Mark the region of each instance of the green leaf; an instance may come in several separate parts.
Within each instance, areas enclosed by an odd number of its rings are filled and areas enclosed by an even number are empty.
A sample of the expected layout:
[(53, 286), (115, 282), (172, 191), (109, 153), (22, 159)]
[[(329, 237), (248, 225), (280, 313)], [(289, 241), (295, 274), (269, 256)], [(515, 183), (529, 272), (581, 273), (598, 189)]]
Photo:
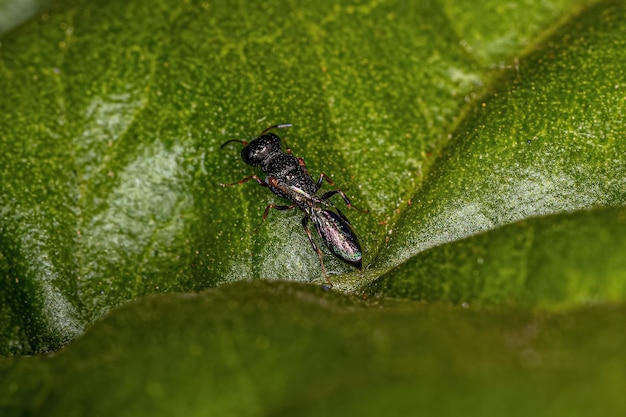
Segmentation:
[[(357, 291), (377, 280), (375, 291), (390, 287), (389, 296), (401, 294), (389, 269), (406, 261), (422, 263), (424, 250), (533, 216), (621, 204), (626, 200), (623, 157), (623, 7), (621, 2), (604, 2), (585, 8), (585, 2), (564, 1), (527, 6), (511, 27), (509, 10), (490, 3), (470, 7), (450, 2), (334, 4), (271, 2), (253, 6), (216, 2), (83, 2), (63, 2), (4, 36), (0, 48), (0, 122), (2, 126), (0, 165), (0, 353), (27, 353), (54, 350), (80, 335), (110, 308), (149, 293), (198, 290), (234, 280), (263, 278), (308, 281), (320, 279), (319, 263), (300, 227), (300, 213), (272, 213), (256, 235), (250, 236), (268, 203), (279, 201), (251, 184), (224, 189), (218, 183), (233, 182), (253, 172), (238, 159), (238, 149), (218, 147), (230, 138), (252, 138), (270, 124), (291, 120), (296, 126), (284, 135), (296, 154), (306, 156), (311, 173), (327, 172), (368, 214), (348, 213), (361, 237), (370, 269), (361, 274), (327, 255), (325, 260), (338, 289)], [(424, 298), (499, 304), (504, 299), (530, 305), (575, 304), (586, 298), (623, 300), (619, 268), (605, 286), (584, 292), (563, 292), (561, 297), (510, 287), (493, 297), (469, 290), (454, 297), (429, 294)], [(485, 84), (487, 95), (475, 105), (466, 106)], [(564, 234), (555, 233), (545, 247), (554, 247)], [(597, 251), (621, 241), (613, 234)], [(410, 270), (411, 290), (423, 284)], [(509, 68), (495, 68), (503, 59), (514, 63)], [(504, 233), (507, 243), (515, 242), (514, 233)], [(590, 268), (582, 286), (594, 276)], [(560, 18), (566, 23), (551, 33)], [(529, 44), (537, 50), (523, 56)], [(562, 263), (550, 267), (563, 272)], [(598, 221), (607, 230), (607, 219)]]
[(544, 309), (573, 307), (577, 305), (624, 301), (626, 297), (626, 237), (626, 208), (614, 208), (555, 215), (530, 219), (424, 251), (384, 275), (369, 288), (369, 292), (388, 296), (471, 305), (525, 305)]
[(532, 220), (460, 242), (462, 238), (533, 216), (606, 206), (622, 206), (626, 200), (625, 128), (622, 121), (626, 106), (623, 43), (621, 36), (625, 31), (623, 6), (607, 7), (603, 4), (588, 11), (562, 28), (498, 81), (498, 86), (471, 109), (434, 166), (428, 180), (396, 223), (388, 247), (379, 255), (378, 263), (385, 266), (396, 266), (399, 260), (411, 260), (378, 281), (372, 290), (388, 295), (460, 302), (515, 303), (548, 306), (569, 305), (589, 301), (624, 301), (626, 269), (618, 249), (624, 246), (622, 221), (623, 211), (600, 211)]
[(504, 74), (492, 91), (470, 109), (463, 123), (458, 127), (430, 173), (428, 180), (394, 226), (390, 243), (377, 259), (381, 265), (393, 265), (425, 249), (526, 218), (554, 213), (606, 206), (622, 206), (626, 201), (626, 148), (624, 118), (626, 111), (626, 56), (623, 52), (626, 42), (623, 4), (602, 4), (586, 11), (538, 46), (536, 51)]
[(0, 410), (3, 416), (20, 415), (76, 416), (93, 415), (139, 416), (183, 414), (187, 416), (226, 415), (330, 415), (440, 415), (525, 416), (586, 415), (598, 413), (609, 416), (623, 415), (626, 410), (623, 394), (626, 387), (624, 307), (597, 306), (556, 314), (530, 313), (525, 311), (470, 309), (405, 302), (360, 301), (308, 284), (255, 282), (230, 285), (203, 293), (148, 297), (123, 307), (96, 324), (85, 336), (51, 358), (35, 357), (0, 361), (0, 378), (8, 382), (0, 393)]

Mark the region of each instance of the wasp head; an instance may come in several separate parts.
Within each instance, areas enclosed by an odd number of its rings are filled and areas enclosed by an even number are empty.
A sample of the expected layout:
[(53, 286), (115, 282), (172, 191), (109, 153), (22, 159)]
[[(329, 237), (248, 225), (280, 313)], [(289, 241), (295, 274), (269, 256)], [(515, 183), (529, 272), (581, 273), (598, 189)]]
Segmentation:
[(241, 152), (241, 157), (245, 163), (254, 166), (261, 165), (265, 160), (273, 155), (282, 151), (280, 140), (278, 136), (272, 133), (268, 133), (256, 138), (244, 147)]

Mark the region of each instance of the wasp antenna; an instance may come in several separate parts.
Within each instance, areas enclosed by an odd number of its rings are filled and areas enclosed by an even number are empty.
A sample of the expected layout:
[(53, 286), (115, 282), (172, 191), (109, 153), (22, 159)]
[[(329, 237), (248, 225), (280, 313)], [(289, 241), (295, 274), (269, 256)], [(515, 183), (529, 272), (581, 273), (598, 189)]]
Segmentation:
[(249, 143), (248, 142), (241, 140), (236, 139), (232, 139), (225, 142), (220, 146), (220, 149), (224, 147), (226, 145), (232, 142), (236, 142), (240, 143), (245, 146)]
[(279, 129), (292, 127), (292, 124), (290, 123), (284, 123), (282, 124), (274, 125), (269, 127), (263, 131), (260, 135), (261, 136), (268, 132), (269, 131), (275, 129)]

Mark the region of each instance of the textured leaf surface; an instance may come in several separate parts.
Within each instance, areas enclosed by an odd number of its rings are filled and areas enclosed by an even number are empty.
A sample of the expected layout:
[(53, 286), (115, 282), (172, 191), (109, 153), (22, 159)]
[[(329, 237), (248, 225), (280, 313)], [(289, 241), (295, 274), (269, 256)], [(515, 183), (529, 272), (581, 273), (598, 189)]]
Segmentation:
[(448, 147), (443, 150), (423, 188), (419, 191), (396, 225), (389, 246), (379, 255), (380, 263), (390, 265), (430, 247), (533, 216), (605, 206), (625, 205), (626, 199), (626, 129), (623, 122), (626, 114), (626, 44), (623, 5), (608, 6), (602, 5), (590, 9), (559, 30), (549, 39), (538, 46), (537, 50), (504, 75), (490, 93), (474, 106), (452, 136)]
[(446, 301), (458, 304), (517, 305), (539, 307), (543, 309), (572, 307), (576, 305), (609, 302), (623, 302), (626, 298), (626, 212), (623, 207), (610, 209), (577, 212), (530, 219), (424, 251), (382, 276), (368, 291), (381, 295), (433, 301)]
[[(626, 292), (625, 227), (626, 177), (624, 111), (626, 103), (626, 14), (622, 1), (485, 1), (356, 2), (348, 3), (273, 1), (256, 4), (224, 2), (62, 1), (0, 38), (0, 327), (0, 353), (18, 355), (63, 350), (50, 356), (4, 358), (0, 362), (0, 415), (143, 414), (161, 412), (194, 414), (405, 415), (414, 408), (454, 415), (570, 415), (583, 409), (623, 416), (624, 369), (622, 327)], [(268, 283), (264, 280), (316, 281), (321, 278), (318, 260), (300, 226), (301, 213), (272, 211), (264, 225), (251, 237), (267, 204), (280, 202), (253, 182), (230, 188), (219, 187), (255, 172), (240, 161), (238, 144), (219, 149), (226, 139), (251, 139), (271, 124), (291, 121), (295, 127), (279, 132), (315, 177), (325, 171), (367, 214), (344, 210), (358, 231), (366, 253), (362, 273), (326, 255), (336, 290), (377, 299), (367, 302), (301, 284)], [(232, 282), (244, 281), (194, 295), (179, 295)], [(139, 299), (103, 318), (111, 308)]]

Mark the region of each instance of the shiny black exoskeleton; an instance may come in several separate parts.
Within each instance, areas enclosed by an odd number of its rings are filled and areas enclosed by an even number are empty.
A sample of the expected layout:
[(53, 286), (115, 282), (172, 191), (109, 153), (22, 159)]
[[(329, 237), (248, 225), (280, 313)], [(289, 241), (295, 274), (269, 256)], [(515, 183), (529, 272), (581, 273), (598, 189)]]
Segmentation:
[(324, 277), (332, 287), (324, 266), (322, 253), (315, 243), (307, 224), (310, 219), (322, 240), (332, 254), (343, 261), (361, 269), (362, 265), (362, 251), (357, 236), (345, 215), (328, 200), (338, 193), (349, 208), (353, 206), (343, 191), (337, 189), (326, 192), (319, 197), (316, 195), (324, 180), (333, 185), (332, 180), (322, 172), (317, 182), (312, 179), (308, 172), (303, 159), (294, 156), (289, 148), (283, 153), (280, 137), (268, 132), (273, 129), (291, 127), (291, 124), (282, 124), (269, 127), (250, 143), (240, 140), (230, 140), (224, 143), (222, 147), (231, 142), (238, 142), (244, 145), (241, 154), (243, 161), (250, 165), (260, 167), (266, 174), (266, 178), (262, 179), (255, 175), (251, 175), (235, 183), (221, 185), (229, 186), (246, 182), (253, 179), (260, 185), (269, 187), (271, 191), (281, 198), (291, 201), (291, 205), (279, 205), (269, 204), (263, 213), (262, 222), (266, 219), (270, 209), (286, 210), (298, 207), (305, 213), (302, 224), (312, 246), (318, 255)]

